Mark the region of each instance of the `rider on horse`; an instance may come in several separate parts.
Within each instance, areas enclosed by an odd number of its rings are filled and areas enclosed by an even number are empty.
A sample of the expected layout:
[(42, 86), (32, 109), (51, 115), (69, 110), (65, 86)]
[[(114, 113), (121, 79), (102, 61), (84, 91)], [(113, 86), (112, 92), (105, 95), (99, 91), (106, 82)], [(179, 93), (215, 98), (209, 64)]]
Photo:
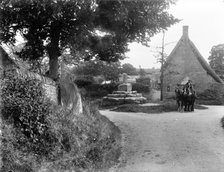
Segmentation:
[(193, 92), (195, 92), (193, 88), (193, 84), (191, 80), (187, 80), (189, 81), (184, 85), (183, 90), (184, 94), (191, 95), (195, 93)]

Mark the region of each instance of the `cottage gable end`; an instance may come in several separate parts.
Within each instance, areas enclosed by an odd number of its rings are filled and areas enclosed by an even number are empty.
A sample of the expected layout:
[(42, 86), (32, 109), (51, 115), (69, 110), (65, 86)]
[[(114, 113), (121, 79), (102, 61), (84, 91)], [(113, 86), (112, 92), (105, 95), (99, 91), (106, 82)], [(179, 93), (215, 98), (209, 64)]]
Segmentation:
[(163, 85), (164, 93), (164, 97), (167, 97), (174, 96), (174, 90), (177, 84), (179, 84), (184, 83), (186, 78), (188, 78), (193, 81), (193, 82), (195, 86), (196, 92), (202, 92), (209, 88), (213, 85), (219, 85), (222, 87), (224, 83), (219, 77), (211, 68), (202, 56), (194, 44), (189, 38), (188, 31), (188, 26), (184, 26), (183, 29), (183, 34), (182, 36), (175, 47), (171, 53), (168, 57), (166, 63), (164, 67), (164, 87)]
[(181, 67), (182, 73), (190, 72), (187, 70), (191, 70), (193, 72), (198, 72), (203, 71), (210, 75), (215, 82), (221, 83), (223, 84), (224, 83), (220, 77), (214, 72), (202, 56), (194, 44), (189, 38), (188, 33), (188, 26), (183, 26), (183, 34), (182, 36), (173, 50), (169, 56), (168, 55), (167, 61), (165, 65), (164, 70), (166, 72), (172, 68), (172, 66), (176, 65), (178, 71), (178, 66)]

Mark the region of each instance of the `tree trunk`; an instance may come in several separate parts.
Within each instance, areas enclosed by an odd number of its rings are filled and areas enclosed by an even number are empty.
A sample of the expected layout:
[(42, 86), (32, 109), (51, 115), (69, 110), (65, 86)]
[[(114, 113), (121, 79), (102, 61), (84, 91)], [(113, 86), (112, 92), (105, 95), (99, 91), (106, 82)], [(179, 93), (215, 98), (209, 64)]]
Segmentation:
[(58, 74), (59, 66), (58, 59), (60, 55), (61, 55), (59, 46), (60, 30), (60, 23), (56, 21), (51, 24), (51, 28), (50, 35), (51, 41), (48, 48), (47, 49), (49, 57), (49, 77), (53, 79), (53, 80), (57, 80), (58, 78)]
[(53, 34), (52, 35), (52, 39), (50, 44), (48, 48), (49, 62), (49, 77), (53, 79), (53, 80), (57, 80), (58, 78), (58, 73), (59, 67), (58, 58), (61, 54), (60, 55), (59, 42), (59, 38), (57, 34), (55, 33)]
[(58, 68), (59, 70), (58, 56), (56, 55), (52, 56), (50, 56), (49, 65), (49, 77), (53, 79), (54, 80), (56, 80), (58, 77)]

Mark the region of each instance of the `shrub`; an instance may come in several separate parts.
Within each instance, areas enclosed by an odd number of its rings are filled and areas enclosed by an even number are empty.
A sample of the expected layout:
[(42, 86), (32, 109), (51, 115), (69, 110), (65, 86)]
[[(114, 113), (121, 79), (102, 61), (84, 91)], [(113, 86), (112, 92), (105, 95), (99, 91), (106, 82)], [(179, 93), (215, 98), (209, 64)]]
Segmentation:
[(56, 171), (61, 172), (70, 170), (71, 171), (78, 171), (86, 169), (92, 170), (93, 169), (105, 168), (115, 163), (120, 154), (120, 130), (111, 122), (105, 117), (101, 116), (96, 108), (90, 108), (90, 104), (83, 104), (84, 109), (83, 114), (74, 114), (74, 112), (59, 106), (54, 106), (44, 98), (44, 93), (40, 82), (35, 80), (25, 79), (12, 76), (5, 79), (4, 78), (2, 91), (3, 93), (3, 105), (4, 105), (2, 118), (3, 120), (1, 153), (3, 164), (2, 171), (33, 172), (31, 171)]
[(221, 125), (224, 129), (224, 117), (222, 117), (221, 120)]
[(82, 115), (78, 115), (74, 114), (70, 111), (66, 110), (62, 108), (58, 108), (57, 112), (49, 117), (50, 124), (52, 129), (57, 136), (58, 140), (52, 155), (56, 159), (52, 162), (47, 163), (47, 169), (53, 169), (60, 172), (66, 170), (73, 170), (77, 171), (85, 169), (95, 169), (104, 168), (109, 166), (115, 163), (118, 158), (120, 154), (120, 132), (118, 128), (111, 122), (105, 117), (101, 116), (96, 108), (89, 108), (93, 105), (85, 104), (83, 105), (84, 111)]
[(94, 80), (94, 78), (92, 76), (88, 75), (79, 75), (81, 76), (77, 76), (75, 79), (75, 83), (79, 88), (88, 86), (92, 84), (93, 84)]
[(197, 102), (202, 104), (213, 105), (222, 105), (224, 102), (224, 98), (221, 96), (223, 96), (219, 91), (219, 90), (212, 89), (208, 89), (204, 91), (205, 92), (200, 93), (197, 95), (198, 99)]
[(136, 79), (136, 83), (138, 83), (144, 85), (150, 86), (151, 82), (151, 79), (148, 77), (141, 77)]
[(150, 91), (150, 87), (148, 85), (138, 84), (140, 83), (136, 83), (132, 84), (132, 90), (135, 91), (139, 92), (140, 93), (144, 92), (145, 93), (149, 93)]
[(112, 83), (108, 84), (105, 84), (101, 85), (101, 89), (105, 90), (110, 94), (114, 91), (118, 89), (118, 84), (116, 83)]
[[(7, 150), (8, 146), (6, 145), (11, 145), (14, 151), (10, 153), (18, 152), (18, 155), (23, 154), (35, 155), (39, 160), (43, 158), (49, 158), (50, 153), (54, 147), (55, 137), (53, 133), (49, 130), (48, 123), (45, 118), (51, 113), (51, 105), (49, 101), (45, 100), (44, 95), (44, 91), (41, 86), (41, 82), (37, 80), (33, 80), (25, 78), (21, 78), (11, 75), (3, 80), (2, 87), (2, 102), (3, 106), (2, 111), (2, 120), (5, 126), (6, 132), (3, 128), (3, 132), (9, 133), (10, 137), (9, 137), (3, 133), (3, 150)], [(3, 152), (3, 163), (10, 162), (14, 162), (14, 166), (18, 166), (26, 156), (18, 158), (15, 162), (15, 159), (11, 159), (8, 157), (14, 157), (14, 155), (9, 154), (10, 156)], [(11, 130), (8, 129), (10, 125)]]
[(85, 87), (86, 91), (86, 95), (87, 97), (91, 97), (98, 98), (106, 96), (107, 94), (111, 94), (114, 91), (118, 89), (118, 84), (114, 83), (109, 83), (111, 84), (92, 84), (88, 86)]

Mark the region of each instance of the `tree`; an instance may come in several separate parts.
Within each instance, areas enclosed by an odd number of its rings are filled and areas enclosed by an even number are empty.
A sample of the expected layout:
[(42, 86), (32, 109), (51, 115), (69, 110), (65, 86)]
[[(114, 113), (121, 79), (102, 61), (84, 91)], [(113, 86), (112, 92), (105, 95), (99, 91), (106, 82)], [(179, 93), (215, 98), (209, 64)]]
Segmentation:
[(126, 63), (122, 65), (122, 67), (121, 72), (124, 73), (128, 74), (129, 75), (136, 75), (137, 73), (137, 71), (135, 67), (129, 63)]
[(123, 58), (122, 54), (127, 51), (128, 42), (136, 41), (147, 44), (151, 37), (162, 29), (164, 29), (179, 21), (172, 16), (166, 10), (172, 2), (172, 0), (154, 0), (140, 1), (134, 0), (130, 1), (116, 0), (107, 1), (103, 0), (9, 0), (0, 0), (0, 14), (1, 18), (0, 25), (0, 34), (1, 42), (15, 44), (18, 33), (25, 39), (26, 45), (20, 53), (20, 58), (36, 61), (44, 55), (49, 56), (49, 76), (55, 80), (58, 76), (58, 70), (59, 64), (58, 59), (67, 48), (74, 58), (82, 58), (88, 60), (92, 58), (97, 58), (106, 61), (116, 61)]
[(161, 93), (160, 96), (160, 100), (163, 101), (163, 93), (164, 87), (163, 89), (164, 85), (163, 87), (164, 73), (164, 67), (166, 64), (168, 56), (165, 52), (165, 46), (166, 46), (173, 43), (175, 42), (166, 43), (165, 45), (165, 32), (163, 29), (162, 34), (163, 32), (162, 41), (162, 46), (160, 47), (156, 47), (161, 49), (155, 57), (157, 58), (157, 62), (161, 63), (161, 67), (160, 70), (161, 74), (160, 77), (161, 85), (160, 89)]
[(93, 60), (86, 62), (82, 65), (81, 65), (74, 70), (73, 73), (75, 73), (77, 75), (97, 76), (102, 75), (106, 80), (117, 81), (121, 70), (121, 66), (119, 62), (110, 62), (110, 63), (98, 60)]
[(140, 68), (139, 71), (140, 78), (142, 78), (146, 76), (146, 71), (144, 69)]
[(224, 44), (218, 44), (220, 45), (213, 46), (210, 52), (210, 55), (208, 59), (209, 61), (209, 63), (212, 69), (219, 75), (221, 79), (224, 79)]

